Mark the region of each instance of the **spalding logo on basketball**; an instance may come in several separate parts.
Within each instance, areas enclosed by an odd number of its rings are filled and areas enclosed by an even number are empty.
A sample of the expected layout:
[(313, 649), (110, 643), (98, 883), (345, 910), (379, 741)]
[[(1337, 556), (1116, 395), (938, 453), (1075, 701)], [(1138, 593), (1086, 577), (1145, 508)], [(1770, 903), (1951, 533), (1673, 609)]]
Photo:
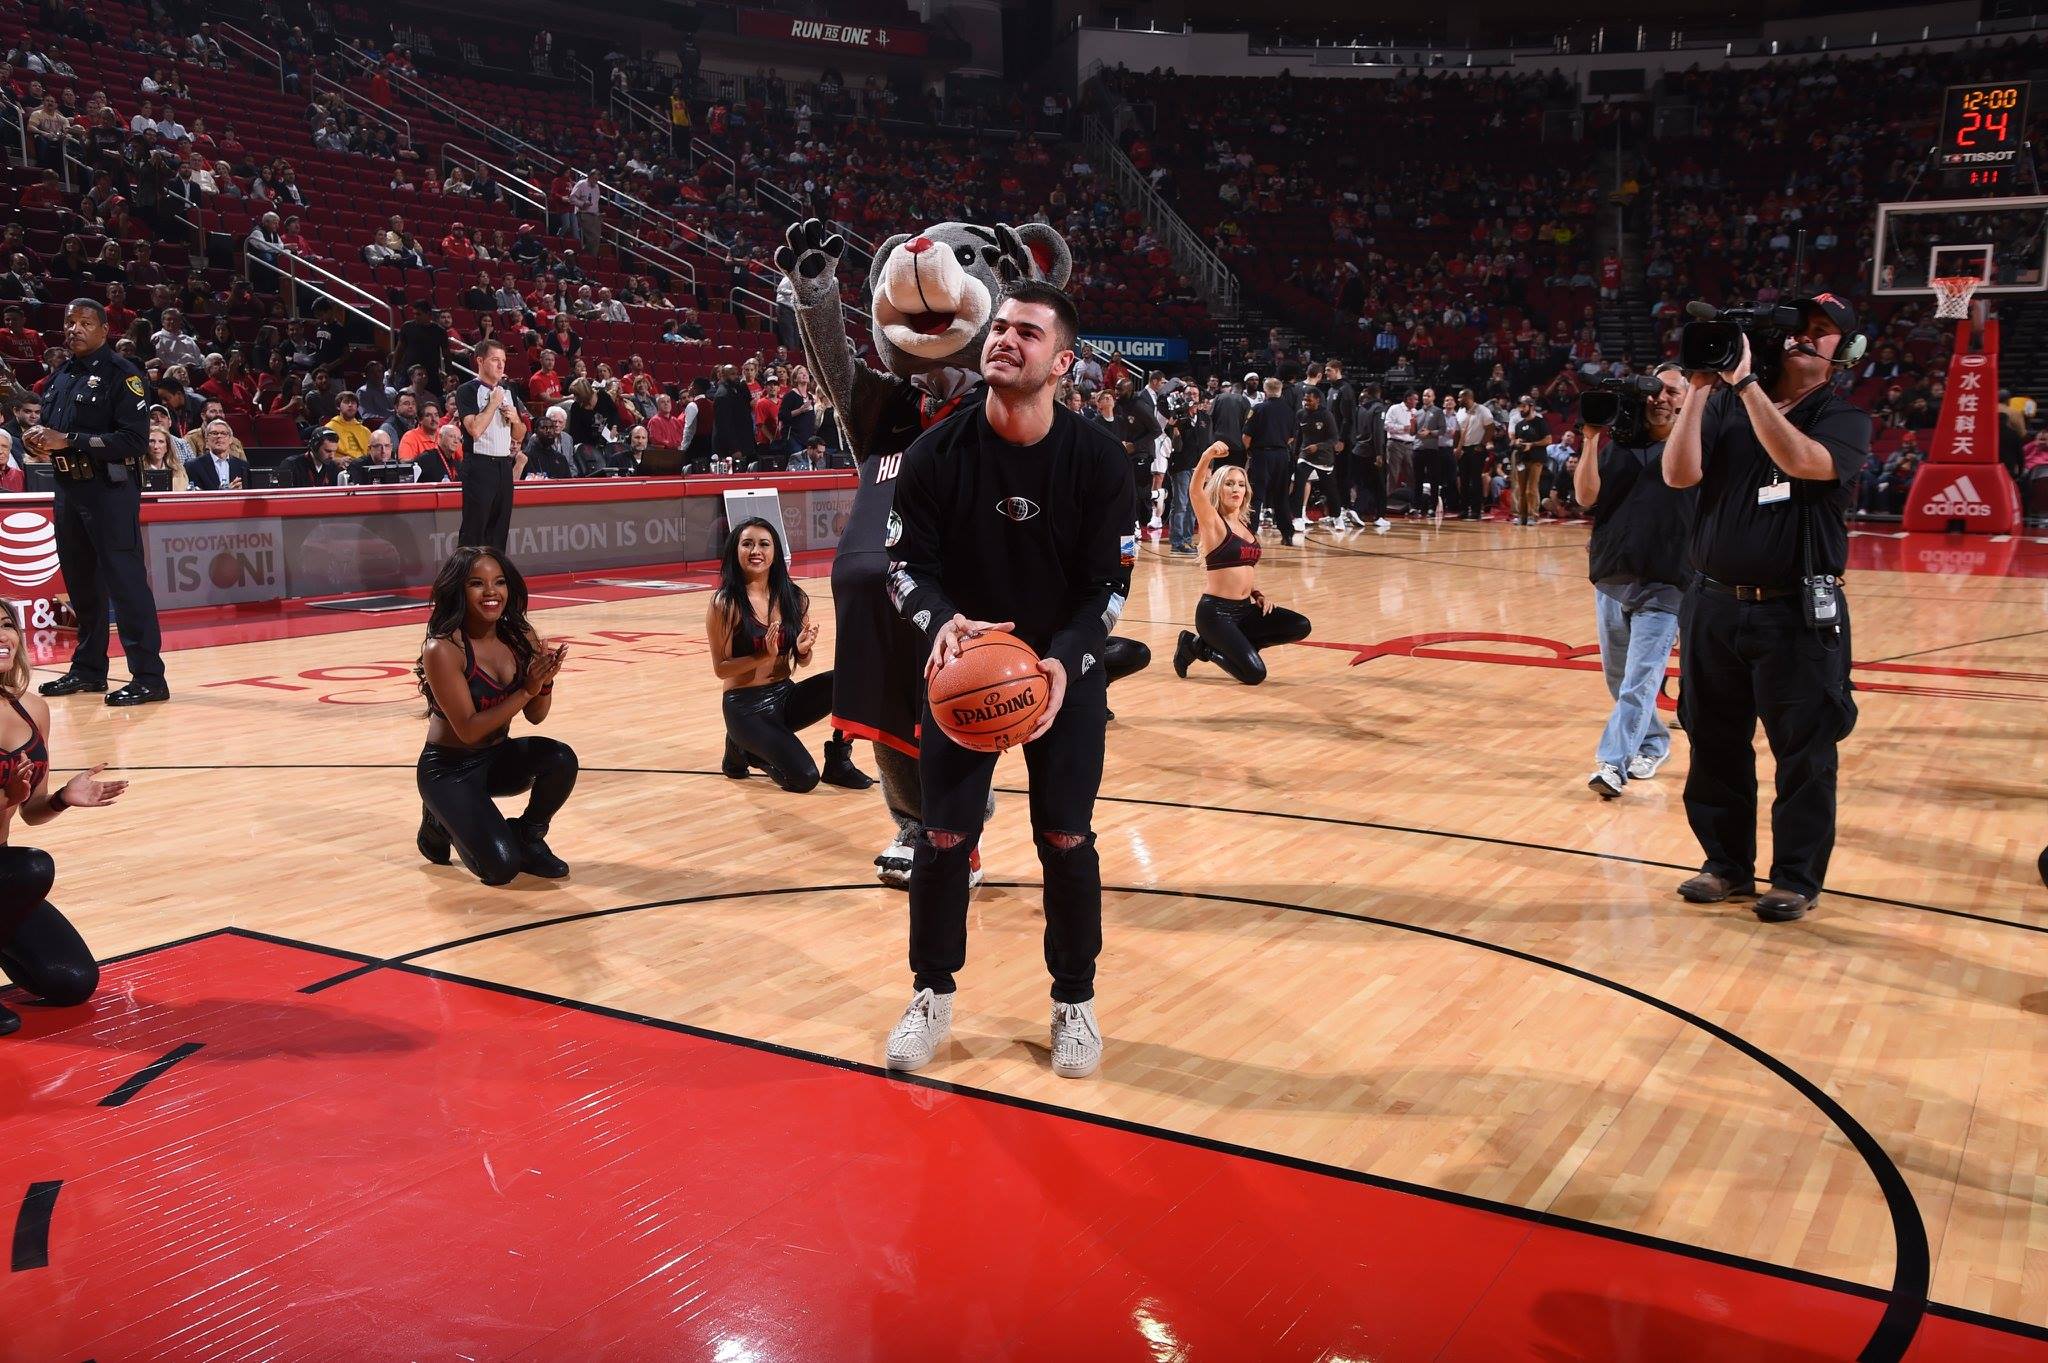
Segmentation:
[(928, 690), (932, 713), (940, 729), (957, 744), (974, 751), (999, 752), (1023, 741), (1037, 726), (1051, 695), (1036, 652), (1009, 632), (990, 631), (963, 642), (958, 656), (935, 673)]
[(0, 578), (19, 588), (36, 588), (48, 583), (56, 575), (59, 565), (53, 521), (43, 512), (21, 510), (0, 517)]

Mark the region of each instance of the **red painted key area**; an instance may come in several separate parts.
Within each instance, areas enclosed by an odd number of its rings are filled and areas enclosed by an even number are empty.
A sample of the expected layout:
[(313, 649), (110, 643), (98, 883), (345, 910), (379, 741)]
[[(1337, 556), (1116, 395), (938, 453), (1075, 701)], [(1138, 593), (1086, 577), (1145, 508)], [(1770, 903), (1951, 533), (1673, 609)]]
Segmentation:
[[(0, 1046), (0, 1217), (13, 1217), (31, 1183), (63, 1181), (49, 1216), (46, 1265), (0, 1274), (0, 1359), (174, 1362), (204, 1359), (830, 1360), (1122, 1360), (1520, 1363), (1622, 1359), (1677, 1363), (1849, 1360), (1882, 1310), (1876, 1296), (922, 1084), (412, 969), (378, 969), (311, 995), (299, 989), (352, 968), (352, 958), (229, 931), (113, 963), (93, 1005), (69, 1011), (24, 1007), (25, 1030)], [(1917, 1363), (2048, 1359), (2038, 1334), (1931, 1315), (1908, 1356)], [(196, 1048), (134, 1088), (144, 1067), (193, 1042)]]

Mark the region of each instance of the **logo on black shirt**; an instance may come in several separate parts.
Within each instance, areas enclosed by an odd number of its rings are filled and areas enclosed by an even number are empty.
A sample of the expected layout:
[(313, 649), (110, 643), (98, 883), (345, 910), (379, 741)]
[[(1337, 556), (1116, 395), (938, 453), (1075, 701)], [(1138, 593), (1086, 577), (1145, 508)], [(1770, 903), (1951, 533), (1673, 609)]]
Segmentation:
[(1039, 514), (1039, 506), (1027, 498), (1019, 497), (1010, 497), (999, 502), (996, 508), (1000, 514), (1013, 521), (1021, 523), (1033, 518)]

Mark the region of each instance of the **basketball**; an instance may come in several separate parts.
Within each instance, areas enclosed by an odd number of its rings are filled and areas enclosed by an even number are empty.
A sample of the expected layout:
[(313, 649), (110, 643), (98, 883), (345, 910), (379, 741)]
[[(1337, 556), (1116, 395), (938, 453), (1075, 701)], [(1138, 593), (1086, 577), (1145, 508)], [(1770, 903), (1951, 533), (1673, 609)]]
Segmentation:
[(1023, 741), (1035, 729), (1051, 696), (1037, 652), (1009, 632), (990, 631), (963, 642), (959, 654), (936, 673), (928, 688), (930, 708), (941, 729), (957, 744), (974, 751), (999, 752)]

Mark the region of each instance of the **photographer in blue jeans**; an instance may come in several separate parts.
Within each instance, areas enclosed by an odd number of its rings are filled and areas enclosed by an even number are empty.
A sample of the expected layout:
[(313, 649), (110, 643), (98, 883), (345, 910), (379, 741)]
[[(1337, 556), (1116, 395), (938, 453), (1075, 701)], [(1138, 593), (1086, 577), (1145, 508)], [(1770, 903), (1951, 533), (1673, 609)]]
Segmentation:
[(1663, 448), (1690, 389), (1677, 366), (1668, 363), (1657, 370), (1661, 390), (1646, 401), (1635, 444), (1608, 443), (1609, 428), (1582, 426), (1582, 448), (1573, 473), (1576, 498), (1590, 512), (1594, 527), (1588, 544), (1589, 576), (1595, 588), (1600, 650), (1606, 683), (1615, 703), (1599, 742), (1589, 788), (1606, 800), (1621, 796), (1628, 781), (1651, 779), (1670, 755), (1670, 733), (1657, 714), (1657, 702), (1677, 633), (1697, 491), (1669, 487), (1662, 474)]

